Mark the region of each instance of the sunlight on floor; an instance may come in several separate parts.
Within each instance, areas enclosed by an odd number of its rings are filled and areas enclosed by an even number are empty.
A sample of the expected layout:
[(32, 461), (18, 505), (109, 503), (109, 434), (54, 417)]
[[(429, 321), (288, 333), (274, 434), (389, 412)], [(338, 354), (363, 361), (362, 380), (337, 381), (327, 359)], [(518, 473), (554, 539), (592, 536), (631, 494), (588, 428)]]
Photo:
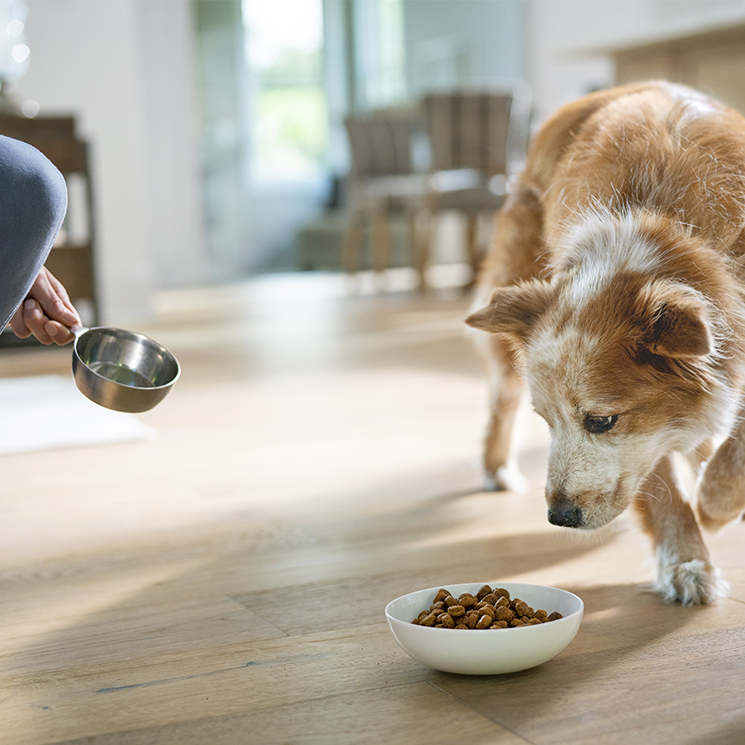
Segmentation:
[(36, 580), (46, 585), (46, 590), (24, 601), (12, 590), (5, 593), (5, 623), (22, 626), (24, 635), (17, 637), (4, 637), (3, 650), (27, 648), (30, 639), (63, 633), (65, 629), (87, 626), (86, 619), (93, 616), (100, 618), (105, 615), (108, 608), (120, 608), (149, 589), (175, 580), (180, 576), (191, 573), (204, 562), (193, 560), (146, 567), (139, 566), (125, 570), (112, 565), (104, 573), (91, 576), (82, 575), (72, 581), (66, 577), (63, 590), (51, 571), (48, 577), (38, 576)]

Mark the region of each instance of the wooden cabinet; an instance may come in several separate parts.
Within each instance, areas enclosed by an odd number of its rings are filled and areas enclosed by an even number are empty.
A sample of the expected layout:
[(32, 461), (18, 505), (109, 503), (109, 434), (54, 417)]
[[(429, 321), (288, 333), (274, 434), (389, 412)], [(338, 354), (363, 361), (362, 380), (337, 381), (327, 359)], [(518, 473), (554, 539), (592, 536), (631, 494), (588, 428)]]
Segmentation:
[(692, 32), (676, 37), (630, 45), (608, 50), (615, 63), (615, 77), (618, 84), (657, 78), (664, 79), (689, 85), (715, 97), (745, 114), (745, 21), (739, 21), (725, 27)]

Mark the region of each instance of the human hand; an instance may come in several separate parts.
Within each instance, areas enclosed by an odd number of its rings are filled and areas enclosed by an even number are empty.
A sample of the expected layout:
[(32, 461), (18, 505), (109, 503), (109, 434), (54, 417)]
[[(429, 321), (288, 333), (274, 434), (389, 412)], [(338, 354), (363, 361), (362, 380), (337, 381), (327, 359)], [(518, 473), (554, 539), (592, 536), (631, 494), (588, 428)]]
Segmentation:
[(42, 267), (26, 298), (9, 322), (16, 337), (26, 338), (33, 334), (43, 345), (53, 344), (64, 345), (74, 339), (74, 334), (70, 329), (82, 325), (80, 317), (72, 304), (64, 287), (46, 268)]

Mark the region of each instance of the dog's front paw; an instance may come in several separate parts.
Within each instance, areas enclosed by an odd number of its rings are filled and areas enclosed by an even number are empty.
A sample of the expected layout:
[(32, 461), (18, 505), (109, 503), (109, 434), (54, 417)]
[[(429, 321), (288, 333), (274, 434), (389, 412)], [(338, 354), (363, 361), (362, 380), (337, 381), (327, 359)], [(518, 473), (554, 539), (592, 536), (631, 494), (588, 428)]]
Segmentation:
[(494, 475), (486, 474), (486, 486), (488, 491), (507, 491), (519, 493), (523, 493), (528, 490), (529, 482), (516, 468), (512, 467), (502, 466), (497, 469)]
[(658, 570), (655, 588), (666, 602), (679, 602), (684, 605), (697, 605), (710, 603), (728, 594), (729, 588), (719, 569), (706, 561), (698, 559), (679, 563), (661, 563)]

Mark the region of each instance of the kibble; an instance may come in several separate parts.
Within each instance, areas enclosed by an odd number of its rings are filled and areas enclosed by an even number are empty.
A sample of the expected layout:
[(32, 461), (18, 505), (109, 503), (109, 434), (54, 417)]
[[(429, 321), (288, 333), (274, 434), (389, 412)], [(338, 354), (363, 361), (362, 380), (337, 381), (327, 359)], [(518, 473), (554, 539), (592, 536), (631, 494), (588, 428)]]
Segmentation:
[(493, 620), (489, 615), (485, 614), (480, 617), (476, 624), (476, 629), (487, 629), (491, 627)]
[(413, 620), (412, 624), (438, 628), (471, 629), (491, 629), (514, 628), (551, 622), (564, 617), (557, 611), (550, 613), (541, 609), (534, 610), (524, 601), (518, 598), (511, 598), (510, 593), (504, 588), (492, 588), (488, 585), (483, 585), (476, 594), (463, 593), (456, 598), (448, 589), (443, 588), (438, 591), (431, 606), (421, 611)]

